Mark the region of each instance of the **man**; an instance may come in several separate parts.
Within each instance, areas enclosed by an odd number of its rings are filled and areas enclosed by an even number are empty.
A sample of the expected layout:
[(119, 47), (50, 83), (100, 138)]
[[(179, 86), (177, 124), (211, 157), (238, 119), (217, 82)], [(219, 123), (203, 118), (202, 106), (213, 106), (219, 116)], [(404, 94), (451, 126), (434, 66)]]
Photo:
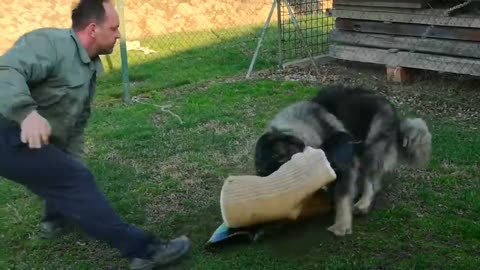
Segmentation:
[(95, 91), (96, 78), (103, 69), (98, 55), (111, 53), (119, 36), (119, 18), (113, 6), (108, 0), (81, 0), (72, 12), (72, 29), (46, 28), (35, 30), (22, 36), (9, 51), (0, 57), (0, 176), (21, 184), (45, 200), (45, 213), (41, 225), (42, 232), (48, 236), (61, 229), (66, 220), (78, 225), (94, 238), (105, 241), (120, 251), (122, 255), (130, 259), (132, 269), (149, 269), (154, 266), (166, 264), (184, 256), (190, 250), (190, 240), (184, 236), (168, 241), (161, 240), (126, 222), (115, 213), (102, 193), (97, 188), (94, 177), (82, 160), (83, 132), (90, 114), (90, 103)]

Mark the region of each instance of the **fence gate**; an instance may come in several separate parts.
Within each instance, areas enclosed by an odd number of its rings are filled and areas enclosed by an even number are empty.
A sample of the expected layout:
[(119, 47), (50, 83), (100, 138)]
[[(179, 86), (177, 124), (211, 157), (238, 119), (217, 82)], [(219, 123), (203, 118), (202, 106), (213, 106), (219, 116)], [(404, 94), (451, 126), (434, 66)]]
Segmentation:
[(277, 0), (279, 38), (279, 59), (280, 65), (288, 61), (326, 54), (328, 50), (329, 41), (328, 37), (329, 33), (334, 27), (334, 19), (326, 12), (332, 8), (333, 0)]

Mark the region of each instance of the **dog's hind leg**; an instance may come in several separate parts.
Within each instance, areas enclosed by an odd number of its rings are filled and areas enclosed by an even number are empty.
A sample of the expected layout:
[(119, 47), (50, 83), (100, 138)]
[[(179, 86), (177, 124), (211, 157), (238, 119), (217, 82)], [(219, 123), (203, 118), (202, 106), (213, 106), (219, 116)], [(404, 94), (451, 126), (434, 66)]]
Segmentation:
[(363, 184), (363, 188), (361, 197), (354, 207), (354, 212), (364, 214), (368, 213), (370, 209), (376, 193), (381, 189), (381, 180), (385, 171), (390, 170), (395, 165), (397, 158), (397, 152), (395, 151), (397, 118), (394, 109), (389, 104), (385, 104), (379, 108), (379, 112), (373, 118), (363, 146), (364, 150), (361, 161), (361, 169), (359, 182)]
[(382, 170), (364, 170), (361, 174), (359, 181), (363, 184), (362, 190), (362, 194), (359, 200), (355, 203), (354, 208), (354, 214), (367, 214), (370, 210), (373, 201), (376, 193), (381, 189), (381, 179), (383, 175)]
[(376, 194), (382, 189), (382, 180), (384, 173), (394, 168), (397, 161), (397, 153), (394, 148), (395, 147), (392, 139), (386, 140), (381, 140), (370, 146), (366, 155), (363, 160), (362, 167), (359, 174), (359, 178), (358, 182), (363, 185), (362, 194), (359, 200), (354, 204), (354, 214), (367, 214), (370, 210)]

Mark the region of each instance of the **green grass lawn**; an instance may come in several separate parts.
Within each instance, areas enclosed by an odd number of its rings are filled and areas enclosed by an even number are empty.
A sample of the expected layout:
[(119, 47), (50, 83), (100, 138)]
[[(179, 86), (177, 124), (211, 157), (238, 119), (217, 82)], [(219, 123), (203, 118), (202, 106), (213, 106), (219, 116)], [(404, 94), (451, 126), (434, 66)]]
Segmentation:
[[(309, 97), (314, 94), (318, 86), (309, 82), (293, 81), (227, 79), (234, 75), (244, 76), (250, 59), (235, 50), (217, 50), (205, 46), (132, 66), (132, 95), (141, 95), (140, 101), (128, 106), (121, 104), (121, 85), (119, 74), (108, 74), (100, 81), (93, 116), (87, 131), (88, 163), (97, 178), (98, 183), (119, 213), (129, 221), (167, 238), (186, 233), (194, 240), (194, 249), (190, 260), (178, 266), (196, 269), (476, 269), (480, 263), (480, 191), (479, 184), (480, 166), (478, 120), (461, 121), (427, 112), (421, 114), (429, 120), (433, 135), (433, 160), (426, 170), (400, 170), (387, 176), (385, 194), (380, 196), (375, 210), (368, 216), (354, 220), (354, 235), (336, 239), (325, 230), (334, 221), (329, 217), (321, 217), (271, 232), (260, 243), (234, 246), (212, 252), (204, 249), (203, 245), (221, 222), (218, 200), (222, 182), (229, 174), (252, 174), (252, 153), (255, 140), (261, 133), (267, 121), (281, 108), (291, 102)], [(0, 269), (126, 269), (128, 264), (119, 258), (116, 251), (87, 237), (79, 229), (56, 240), (40, 240), (36, 233), (41, 211), (41, 201), (19, 185), (2, 180), (0, 186)], [(169, 110), (179, 116), (181, 120), (159, 108), (163, 105), (171, 105)], [(463, 96), (450, 96), (447, 104), (456, 104)], [(425, 94), (413, 85), (401, 90)], [(442, 98), (433, 88), (431, 96)], [(401, 109), (407, 111), (413, 108), (402, 104)], [(478, 102), (470, 101), (478, 108)]]

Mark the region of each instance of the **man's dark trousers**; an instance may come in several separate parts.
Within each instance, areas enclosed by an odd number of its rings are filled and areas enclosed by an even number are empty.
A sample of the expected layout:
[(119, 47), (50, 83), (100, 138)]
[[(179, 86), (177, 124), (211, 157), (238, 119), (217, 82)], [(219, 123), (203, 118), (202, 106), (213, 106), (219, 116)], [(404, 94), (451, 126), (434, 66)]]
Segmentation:
[(22, 143), (20, 137), (20, 130), (16, 127), (0, 127), (0, 176), (23, 185), (31, 191), (45, 200), (47, 208), (54, 209), (68, 221), (78, 225), (94, 238), (105, 241), (121, 252), (122, 256), (129, 257), (142, 257), (144, 249), (151, 239), (150, 235), (138, 228), (129, 224), (116, 214), (104, 196), (97, 187), (94, 177), (90, 171), (80, 162), (52, 145), (46, 145), (39, 149), (30, 149), (27, 144)]

